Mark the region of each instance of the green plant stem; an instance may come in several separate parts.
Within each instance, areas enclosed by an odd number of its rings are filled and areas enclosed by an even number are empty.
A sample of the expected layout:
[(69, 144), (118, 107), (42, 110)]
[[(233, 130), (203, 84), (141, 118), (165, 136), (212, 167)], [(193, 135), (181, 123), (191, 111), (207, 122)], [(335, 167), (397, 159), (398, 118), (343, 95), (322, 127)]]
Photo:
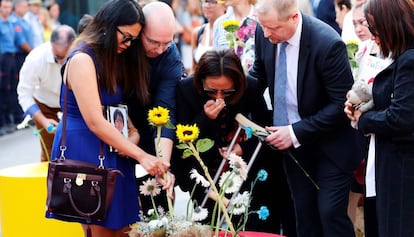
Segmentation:
[(150, 193), (151, 200), (154, 210), (155, 214), (157, 218), (158, 219), (159, 219), (158, 210), (157, 210), (153, 195), (151, 194)]
[[(157, 149), (156, 154), (157, 152), (157, 157), (162, 158), (162, 153), (160, 145), (161, 133), (162, 126), (157, 126)], [(174, 214), (172, 201), (171, 199), (168, 195), (168, 190), (166, 190), (167, 194), (166, 193), (168, 207), (169, 211), (169, 214), (172, 219)], [(167, 173), (164, 173), (163, 175), (163, 179), (166, 180), (168, 179)]]
[(236, 236), (236, 232), (229, 216), (226, 208), (219, 195), (219, 193), (216, 187), (214, 182), (209, 173), (207, 167), (206, 167), (193, 143), (188, 143), (188, 144), (193, 153), (193, 154), (200, 164), (204, 172), (207, 179), (210, 183), (212, 190), (218, 198), (217, 202), (222, 210), (223, 213), (228, 226), (229, 226), (232, 236)]
[(288, 154), (298, 166), (303, 172), (308, 179), (310, 180), (317, 190), (321, 189), (320, 188), (317, 184), (308, 173), (301, 165), (297, 160), (291, 153), (292, 152), (288, 151)]
[(43, 152), (44, 152), (48, 162), (49, 160), (50, 162), (50, 158), (49, 153), (43, 138), (41, 134), (41, 131), (44, 129), (42, 128), (36, 131), (38, 135), (42, 146)]

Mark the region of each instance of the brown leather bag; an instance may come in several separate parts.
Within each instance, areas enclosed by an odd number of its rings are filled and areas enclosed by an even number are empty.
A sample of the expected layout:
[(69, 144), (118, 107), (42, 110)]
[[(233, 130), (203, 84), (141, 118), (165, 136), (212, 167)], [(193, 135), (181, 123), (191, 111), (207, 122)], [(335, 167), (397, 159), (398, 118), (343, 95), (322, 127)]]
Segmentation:
[(111, 202), (115, 186), (117, 174), (121, 172), (117, 170), (100, 168), (95, 165), (80, 161), (67, 159), (61, 157), (53, 160), (49, 163), (47, 181), (47, 188), (48, 192), (47, 199), (47, 209), (49, 212), (63, 217), (62, 220), (66, 217), (83, 220), (86, 220), (88, 223), (94, 220), (101, 220), (105, 219), (107, 211)]

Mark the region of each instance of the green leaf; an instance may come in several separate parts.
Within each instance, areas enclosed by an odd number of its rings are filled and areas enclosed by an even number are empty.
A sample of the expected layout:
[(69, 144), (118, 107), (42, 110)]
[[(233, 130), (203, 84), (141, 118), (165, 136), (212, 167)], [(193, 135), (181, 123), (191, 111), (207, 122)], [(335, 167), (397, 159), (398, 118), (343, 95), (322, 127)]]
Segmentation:
[(199, 139), (196, 144), (196, 146), (197, 150), (201, 153), (207, 151), (212, 147), (213, 147), (214, 143), (214, 141), (208, 138), (203, 138), (205, 139)]
[(175, 146), (179, 149), (189, 149), (189, 146), (188, 145), (184, 143), (181, 143)]
[(185, 159), (193, 155), (192, 151), (189, 149), (185, 149), (187, 150), (184, 150), (182, 158)]
[(174, 129), (177, 128), (173, 125), (175, 124), (172, 124), (169, 120), (164, 126), (169, 129)]

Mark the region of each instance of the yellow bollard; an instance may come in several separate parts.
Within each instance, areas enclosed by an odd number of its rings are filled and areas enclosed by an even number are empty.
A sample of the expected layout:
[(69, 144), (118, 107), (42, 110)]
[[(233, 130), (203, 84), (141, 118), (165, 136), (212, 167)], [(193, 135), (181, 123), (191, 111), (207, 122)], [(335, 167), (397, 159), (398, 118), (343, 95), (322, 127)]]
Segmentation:
[(45, 237), (79, 237), (84, 235), (80, 224), (60, 221), (52, 219), (45, 218), (46, 197), (47, 193), (46, 186), (46, 179), (48, 166), (47, 162), (33, 164), (21, 165), (0, 170), (0, 213), (1, 231), (2, 237), (40, 236)]

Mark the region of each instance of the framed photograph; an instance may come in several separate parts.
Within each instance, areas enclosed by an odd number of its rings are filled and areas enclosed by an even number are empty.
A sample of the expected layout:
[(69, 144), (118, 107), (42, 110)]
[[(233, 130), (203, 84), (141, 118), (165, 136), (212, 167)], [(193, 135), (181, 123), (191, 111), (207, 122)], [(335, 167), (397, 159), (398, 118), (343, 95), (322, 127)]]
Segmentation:
[[(107, 109), (107, 118), (110, 122), (124, 137), (128, 138), (128, 123), (127, 125), (128, 119), (128, 112), (127, 107), (126, 105), (118, 104), (120, 105), (112, 106), (108, 106)], [(117, 150), (110, 146), (110, 151), (113, 152), (117, 152), (115, 151)]]

